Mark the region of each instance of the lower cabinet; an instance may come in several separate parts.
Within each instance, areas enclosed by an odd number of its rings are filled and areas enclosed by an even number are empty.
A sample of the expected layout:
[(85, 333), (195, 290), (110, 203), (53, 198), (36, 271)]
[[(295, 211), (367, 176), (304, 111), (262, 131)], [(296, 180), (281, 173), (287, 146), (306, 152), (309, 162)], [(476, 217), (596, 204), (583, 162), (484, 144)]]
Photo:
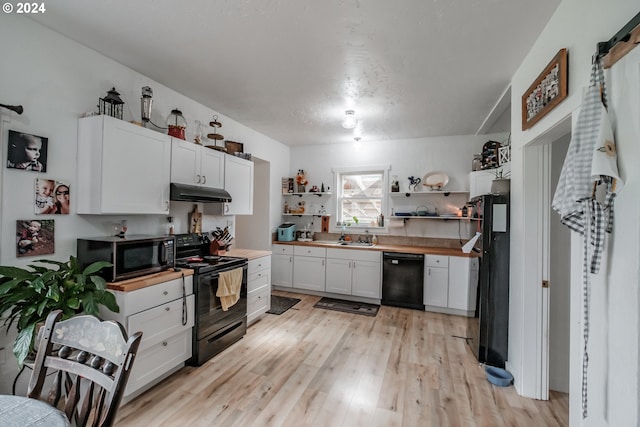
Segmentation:
[(327, 292), (371, 298), (377, 299), (381, 299), (381, 252), (377, 251), (352, 250), (344, 249), (330, 249), (326, 249), (326, 282), (325, 291)]
[(424, 298), (425, 310), (461, 315), (471, 317), (475, 315), (476, 298), (478, 278), (478, 258), (431, 255), (426, 255), (425, 260)]
[(272, 245), (271, 268), (271, 281), (272, 285), (277, 286), (290, 288), (293, 287), (293, 246), (287, 245), (281, 245), (276, 244)]
[(265, 256), (255, 259), (249, 260), (248, 264), (247, 295), (247, 320), (248, 326), (260, 317), (270, 309), (271, 281), (271, 256)]
[(194, 309), (193, 276), (184, 277), (131, 291), (113, 291), (120, 309), (120, 313), (114, 313), (107, 310), (101, 311), (101, 316), (105, 319), (119, 321), (130, 335), (138, 331), (144, 332), (124, 395), (123, 403), (146, 389), (183, 365), (192, 355), (192, 329), (194, 325)]
[(322, 292), (325, 292), (325, 265), (326, 249), (318, 247), (298, 246), (294, 246), (293, 273), (293, 287), (303, 289)]

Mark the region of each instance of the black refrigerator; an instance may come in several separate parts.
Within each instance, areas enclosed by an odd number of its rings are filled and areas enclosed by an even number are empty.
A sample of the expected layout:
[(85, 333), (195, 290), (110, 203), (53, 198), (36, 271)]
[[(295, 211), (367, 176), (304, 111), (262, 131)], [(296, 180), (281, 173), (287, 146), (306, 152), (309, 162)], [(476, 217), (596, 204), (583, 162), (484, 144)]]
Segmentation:
[(509, 220), (510, 211), (508, 195), (483, 195), (474, 200), (480, 223), (481, 238), (479, 238), (481, 254), (476, 311), (476, 317), (469, 319), (467, 335), (467, 341), (478, 361), (490, 365), (504, 368), (508, 353), (509, 293)]

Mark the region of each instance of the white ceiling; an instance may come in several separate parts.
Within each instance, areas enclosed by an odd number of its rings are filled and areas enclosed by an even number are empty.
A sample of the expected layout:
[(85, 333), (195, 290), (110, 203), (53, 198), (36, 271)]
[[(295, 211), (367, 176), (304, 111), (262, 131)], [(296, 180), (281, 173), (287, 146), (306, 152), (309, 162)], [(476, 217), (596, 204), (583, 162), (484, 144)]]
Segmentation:
[(181, 2), (168, 0), (57, 0), (46, 4), (46, 14), (31, 16), (37, 21), (237, 121), (287, 145), (334, 143), (353, 140), (354, 132), (342, 128), (340, 123), (346, 109), (354, 109), (359, 120), (358, 131), (364, 141), (450, 135), (476, 134), (509, 84), (510, 79), (558, 5), (560, 0), (195, 0)]

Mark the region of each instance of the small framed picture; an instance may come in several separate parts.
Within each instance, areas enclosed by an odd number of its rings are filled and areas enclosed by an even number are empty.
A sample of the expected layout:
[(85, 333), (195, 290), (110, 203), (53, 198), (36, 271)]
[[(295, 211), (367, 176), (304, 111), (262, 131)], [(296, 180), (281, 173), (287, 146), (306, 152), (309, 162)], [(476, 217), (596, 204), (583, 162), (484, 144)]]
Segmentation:
[(16, 257), (37, 256), (55, 253), (55, 245), (54, 232), (55, 224), (54, 220), (18, 220), (16, 224)]
[(42, 172), (46, 172), (47, 162), (48, 138), (10, 130), (8, 140), (7, 163), (7, 168), (12, 168), (30, 171)]
[(34, 202), (35, 214), (39, 215), (52, 214), (69, 214), (70, 210), (70, 185), (64, 182), (45, 178), (37, 178), (35, 181), (35, 197)]

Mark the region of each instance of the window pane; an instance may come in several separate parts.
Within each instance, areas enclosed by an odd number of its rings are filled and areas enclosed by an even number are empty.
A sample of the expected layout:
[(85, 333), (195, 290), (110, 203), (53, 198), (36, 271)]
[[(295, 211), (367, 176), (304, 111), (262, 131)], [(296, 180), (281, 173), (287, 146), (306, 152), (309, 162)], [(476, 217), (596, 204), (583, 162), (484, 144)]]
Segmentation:
[(359, 199), (343, 199), (342, 206), (342, 216), (341, 221), (355, 223), (353, 217), (357, 217), (358, 221), (358, 225), (369, 225), (371, 221), (379, 216), (382, 210), (382, 199), (369, 199), (365, 200)]
[(343, 191), (342, 197), (346, 198), (359, 197), (357, 198), (368, 197), (372, 197), (381, 198), (383, 195), (383, 178), (382, 174), (365, 174), (361, 175), (342, 175), (341, 184)]

